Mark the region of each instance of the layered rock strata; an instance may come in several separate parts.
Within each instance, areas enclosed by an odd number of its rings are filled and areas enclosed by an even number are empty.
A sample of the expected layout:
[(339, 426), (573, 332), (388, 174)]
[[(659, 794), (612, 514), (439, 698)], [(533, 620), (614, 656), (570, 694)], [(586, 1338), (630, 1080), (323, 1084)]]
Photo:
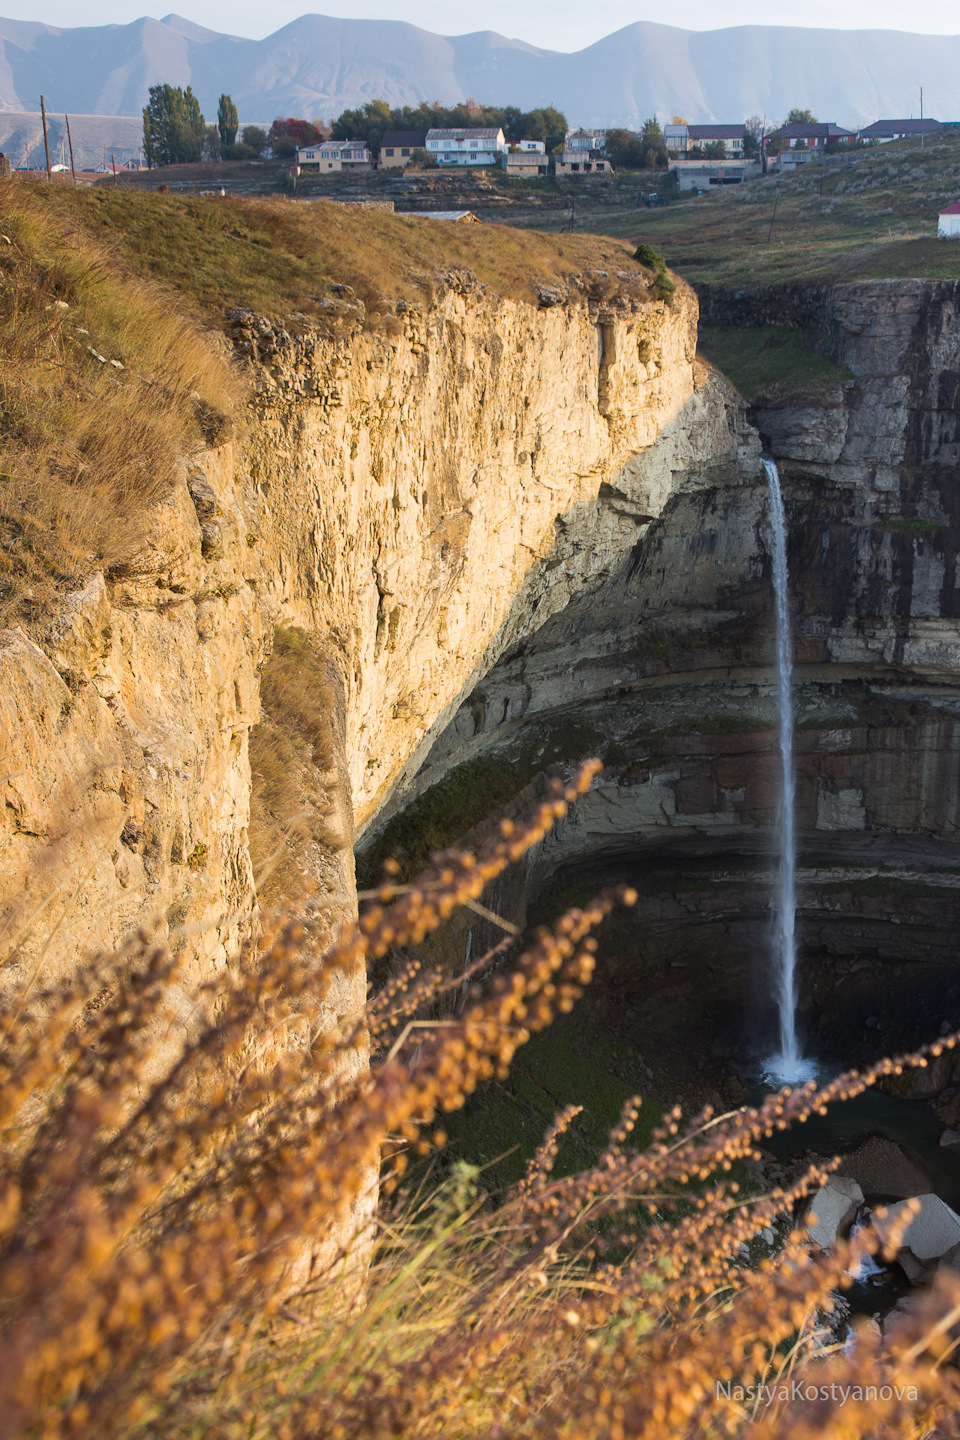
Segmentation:
[[(790, 299), (798, 322), (819, 316), (825, 349), (855, 377), (839, 388), (776, 397), (754, 415), (780, 465), (788, 515), (797, 719), (797, 816), (809, 890), (801, 890), (801, 943), (810, 957), (801, 994), (809, 1024), (820, 1025), (829, 1048), (857, 1010), (830, 989), (844, 967), (863, 959), (905, 967), (888, 994), (942, 996), (954, 921), (953, 874), (960, 869), (958, 834), (960, 719), (960, 530), (958, 473), (960, 335), (955, 321), (959, 286), (912, 281), (868, 283)], [(740, 1014), (765, 952), (772, 880), (769, 845), (777, 797), (776, 708), (767, 496), (755, 452), (733, 424), (725, 467), (688, 461), (668, 503), (627, 554), (496, 664), (434, 745), (416, 786), (455, 785), (458, 766), (528, 762), (538, 752), (568, 762), (593, 749), (608, 761), (604, 777), (529, 861), (525, 883), (509, 892), (515, 919), (547, 883), (561, 886), (603, 858), (621, 874), (642, 875), (653, 857), (704, 862), (698, 883), (713, 898), (730, 865), (760, 865), (760, 879), (738, 890), (739, 915), (753, 939), (729, 929), (731, 913), (689, 929), (690, 885), (675, 893), (663, 871), (664, 935), (677, 948), (704, 946), (741, 973)], [(707, 299), (711, 318), (751, 325), (768, 314), (759, 299)], [(839, 888), (821, 891), (810, 878), (826, 866)], [(874, 1050), (897, 1039), (877, 1029)], [(916, 1017), (917, 1026), (933, 1021), (929, 1003)], [(642, 972), (643, 944), (631, 951)]]
[[(153, 519), (151, 548), (121, 571), (92, 577), (50, 624), (0, 636), (4, 803), (0, 831), (8, 984), (49, 983), (146, 922), (189, 956), (181, 1020), (189, 1022), (195, 984), (215, 973), (253, 925), (257, 901), (248, 850), (248, 733), (258, 716), (258, 674), (274, 624), (300, 627), (323, 654), (330, 679), (336, 822), (348, 847), (316, 873), (338, 916), (352, 911), (352, 824), (367, 822), (418, 765), (429, 736), (496, 658), (603, 573), (674, 493), (683, 452), (724, 425), (729, 396), (695, 373), (696, 300), (682, 286), (672, 307), (645, 298), (639, 271), (621, 296), (598, 302), (561, 296), (542, 309), (495, 297), (469, 275), (449, 275), (430, 306), (400, 306), (388, 325), (331, 339), (301, 323), (296, 334), (243, 312), (232, 316), (234, 342), (252, 383), (251, 418), (241, 441), (194, 457)], [(365, 977), (357, 975), (336, 1002), (341, 1011), (361, 1002)], [(653, 448), (661, 458), (634, 481), (635, 456)]]

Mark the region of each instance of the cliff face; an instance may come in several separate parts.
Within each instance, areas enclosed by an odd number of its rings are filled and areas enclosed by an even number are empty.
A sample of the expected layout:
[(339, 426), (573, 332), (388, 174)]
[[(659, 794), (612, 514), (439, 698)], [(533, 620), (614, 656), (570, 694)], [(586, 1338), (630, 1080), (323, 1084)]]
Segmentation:
[[(884, 995), (920, 1034), (941, 1021), (955, 903), (953, 874), (960, 865), (957, 754), (960, 747), (960, 628), (958, 490), (960, 334), (955, 323), (958, 286), (890, 281), (780, 299), (781, 308), (807, 324), (816, 310), (832, 358), (854, 373), (842, 386), (774, 396), (757, 406), (754, 419), (779, 462), (788, 518), (794, 646), (803, 1005), (807, 1027), (818, 1026), (818, 1053), (841, 1052), (864, 987), (851, 979), (866, 955), (875, 959), (865, 978), (876, 994), (876, 962), (884, 963)], [(671, 498), (628, 553), (614, 556), (598, 582), (503, 655), (435, 743), (419, 783), (456, 787), (458, 766), (520, 765), (538, 751), (557, 761), (600, 750), (607, 766), (599, 782), (496, 900), (515, 919), (542, 892), (589, 873), (598, 886), (613, 871), (644, 891), (621, 956), (613, 948), (611, 1005), (623, 1015), (634, 991), (636, 1017), (659, 1004), (660, 968), (711, 960), (699, 982), (718, 1016), (744, 1015), (760, 1034), (768, 1018), (756, 1013), (757, 978), (767, 962), (773, 864), (769, 849), (779, 790), (768, 497), (755, 443), (730, 409), (726, 449), (715, 442), (669, 463), (676, 479)], [(748, 295), (709, 304), (711, 318), (751, 325), (770, 317), (773, 301)], [(688, 986), (669, 1013), (679, 1018), (701, 1002)], [(711, 1036), (719, 1053), (730, 1054), (730, 1031), (720, 1023)], [(666, 434), (636, 464), (651, 466), (672, 441)]]
[(151, 519), (152, 546), (122, 575), (95, 574), (31, 640), (20, 628), (0, 633), (0, 723), (4, 804), (0, 816), (0, 858), (5, 950), (15, 956), (4, 977), (9, 985), (33, 976), (41, 986), (75, 969), (85, 955), (116, 945), (138, 925), (151, 926), (189, 956), (179, 1021), (188, 1025), (196, 982), (211, 975), (250, 930), (252, 878), (247, 843), (249, 800), (248, 732), (259, 713), (257, 670), (264, 651), (264, 620), (255, 594), (256, 566), (244, 538), (248, 529), (234, 481), (234, 456), (230, 447), (193, 459)]
[[(149, 921), (191, 955), (181, 1020), (188, 1022), (192, 983), (213, 973), (250, 928), (256, 906), (247, 839), (249, 799), (248, 733), (258, 717), (258, 674), (274, 623), (303, 627), (324, 654), (333, 689), (337, 821), (346, 840), (401, 788), (474, 677), (632, 550), (639, 529), (668, 502), (686, 459), (726, 436), (728, 400), (722, 386), (695, 379), (695, 300), (681, 288), (674, 307), (636, 301), (547, 303), (540, 310), (492, 296), (467, 275), (450, 276), (430, 308), (400, 307), (390, 335), (360, 331), (336, 343), (309, 329), (296, 338), (244, 312), (234, 315), (234, 338), (253, 383), (252, 416), (242, 441), (193, 458), (151, 524), (152, 548), (124, 573), (94, 576), (47, 628), (1, 636), (4, 803), (0, 841), (12, 983), (36, 973), (41, 984), (71, 971), (82, 954), (116, 944), (137, 925)], [(335, 915), (349, 913), (353, 866), (348, 851), (318, 876), (336, 894)], [(337, 1008), (359, 1003), (364, 981), (358, 975)]]
[(392, 338), (360, 334), (349, 345), (261, 332), (252, 316), (236, 316), (237, 346), (255, 361), (257, 423), (248, 453), (267, 603), (278, 617), (334, 638), (340, 660), (347, 714), (346, 747), (354, 810), (361, 829), (417, 769), (429, 741), (466, 689), (504, 650), (552, 614), (632, 544), (643, 518), (660, 512), (675, 483), (666, 464), (635, 485), (630, 464), (662, 435), (701, 424), (705, 403), (694, 384), (695, 301), (684, 291), (675, 305), (559, 305), (539, 310), (491, 297), (468, 279), (456, 276), (433, 309), (404, 308)]

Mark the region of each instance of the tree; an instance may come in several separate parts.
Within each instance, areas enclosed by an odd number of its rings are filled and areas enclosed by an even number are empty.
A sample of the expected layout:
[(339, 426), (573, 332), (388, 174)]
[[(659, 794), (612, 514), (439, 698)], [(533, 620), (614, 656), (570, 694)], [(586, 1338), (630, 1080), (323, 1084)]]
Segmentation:
[(766, 137), (765, 148), (767, 153), (774, 154), (778, 154), (784, 146), (785, 142), (781, 131), (777, 131)]
[(206, 127), (203, 145), (203, 159), (208, 161), (219, 162), (222, 156), (221, 138), (218, 126), (212, 125)]
[(226, 94), (221, 94), (218, 104), (217, 121), (221, 145), (222, 148), (233, 146), (236, 142), (238, 126), (238, 112), (230, 96)]
[(760, 151), (763, 128), (763, 122), (761, 117), (755, 115), (748, 118), (745, 123), (742, 150), (744, 157), (756, 156)]
[(252, 151), (256, 158), (262, 158), (267, 146), (268, 140), (267, 134), (261, 127), (249, 125), (243, 128), (241, 137), (243, 145)]
[[(342, 140), (363, 139), (372, 152), (379, 150), (383, 134), (389, 129), (403, 128), (396, 123), (396, 112), (391, 110), (387, 100), (378, 99), (365, 103), (361, 108), (345, 110), (333, 123), (332, 138)], [(428, 122), (427, 127), (419, 126), (408, 128), (432, 128)]]
[(205, 122), (197, 100), (189, 86), (185, 90), (167, 85), (150, 86), (148, 104), (143, 110), (143, 134), (144, 148), (148, 167), (195, 162), (201, 158), (206, 131)]
[(707, 144), (704, 152), (707, 159), (725, 159), (727, 154), (725, 142), (721, 139), (717, 139)]
[(787, 117), (785, 124), (789, 125), (796, 124), (812, 124), (817, 123), (816, 118), (810, 109), (791, 109)]
[(634, 170), (643, 168), (643, 153), (639, 138), (627, 130), (620, 128), (607, 130), (605, 152), (615, 169)]
[[(553, 106), (538, 108), (520, 115), (517, 132), (511, 137), (517, 140), (526, 139), (543, 141), (548, 152), (564, 142), (567, 131), (567, 121), (565, 115)], [(503, 124), (502, 120), (497, 123)]]
[(298, 148), (317, 144), (322, 137), (319, 128), (313, 123), (297, 117), (277, 117), (272, 124), (267, 137), (274, 159), (292, 159)]
[(688, 125), (690, 123), (686, 117), (675, 113), (672, 117), (672, 124), (677, 125)]

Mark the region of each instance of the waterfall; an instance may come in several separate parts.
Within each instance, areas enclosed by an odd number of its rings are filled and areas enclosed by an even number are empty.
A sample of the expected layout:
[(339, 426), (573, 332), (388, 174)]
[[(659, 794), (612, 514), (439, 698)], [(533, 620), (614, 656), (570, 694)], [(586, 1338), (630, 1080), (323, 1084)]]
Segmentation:
[(796, 1032), (795, 851), (792, 679), (792, 649), (791, 645), (785, 519), (777, 467), (774, 460), (763, 458), (769, 485), (773, 547), (772, 551), (776, 617), (779, 742), (781, 769), (781, 790), (777, 821), (777, 838), (780, 868), (774, 946), (774, 985), (779, 1015), (780, 1051), (767, 1062), (773, 1076), (782, 1081), (796, 1081), (808, 1078), (812, 1069), (801, 1057)]

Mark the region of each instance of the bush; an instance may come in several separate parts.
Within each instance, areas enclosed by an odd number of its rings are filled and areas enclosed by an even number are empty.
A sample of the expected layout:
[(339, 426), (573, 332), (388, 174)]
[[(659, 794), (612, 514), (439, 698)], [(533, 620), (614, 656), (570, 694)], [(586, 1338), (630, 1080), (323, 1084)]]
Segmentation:
[(671, 305), (677, 288), (667, 272), (666, 261), (662, 254), (646, 243), (641, 243), (634, 253), (634, 259), (646, 268), (654, 270), (656, 275), (653, 287), (657, 297)]
[(228, 146), (221, 147), (221, 159), (225, 161), (247, 161), (259, 159), (262, 152), (250, 145), (241, 142)]

